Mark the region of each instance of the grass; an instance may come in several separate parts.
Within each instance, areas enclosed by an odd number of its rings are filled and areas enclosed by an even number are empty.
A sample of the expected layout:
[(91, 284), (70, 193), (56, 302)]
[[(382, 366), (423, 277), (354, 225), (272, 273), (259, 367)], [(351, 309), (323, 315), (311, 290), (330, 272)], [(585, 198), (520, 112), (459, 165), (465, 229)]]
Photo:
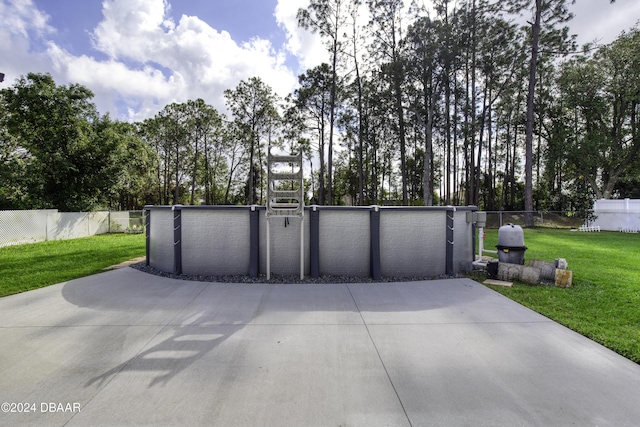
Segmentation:
[[(640, 364), (640, 235), (613, 232), (588, 233), (565, 230), (535, 228), (525, 230), (525, 244), (528, 248), (525, 254), (527, 260), (534, 259), (553, 261), (557, 258), (565, 258), (573, 275), (573, 287), (564, 289), (551, 286), (537, 286), (517, 283), (511, 288), (489, 286), (494, 290), (556, 321)], [(484, 248), (493, 249), (497, 243), (498, 235), (497, 230), (487, 230)]]
[(105, 268), (129, 259), (145, 255), (145, 236), (141, 234), (107, 234), (86, 238), (66, 240), (51, 241), (0, 248), (0, 297), (35, 289), (101, 272)]

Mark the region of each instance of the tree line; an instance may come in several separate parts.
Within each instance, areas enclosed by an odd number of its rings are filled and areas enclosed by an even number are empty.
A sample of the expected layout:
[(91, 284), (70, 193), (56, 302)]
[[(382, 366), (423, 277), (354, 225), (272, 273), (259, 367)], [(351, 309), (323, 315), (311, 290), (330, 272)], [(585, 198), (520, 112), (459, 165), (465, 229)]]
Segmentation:
[[(49, 75), (32, 73), (18, 79), (13, 86), (0, 91), (0, 209), (55, 208), (63, 210), (138, 209), (147, 204), (265, 204), (266, 155), (271, 146), (294, 154), (302, 150), (308, 166), (305, 183), (308, 204), (476, 205), (486, 210), (584, 210), (591, 207), (593, 198), (640, 197), (640, 143), (637, 120), (640, 97), (640, 31), (638, 26), (621, 33), (615, 41), (605, 46), (585, 46), (579, 51), (565, 24), (571, 19), (564, 0), (513, 0), (493, 3), (483, 0), (435, 1), (435, 12), (425, 10), (415, 2), (406, 10), (401, 0), (312, 0), (308, 8), (298, 10), (299, 25), (321, 35), (331, 60), (299, 75), (297, 88), (283, 99), (256, 75), (225, 91), (226, 115), (200, 99), (167, 105), (153, 117), (137, 123), (126, 123), (98, 114), (89, 89), (79, 85), (58, 86)], [(530, 11), (532, 19), (523, 26), (513, 22), (513, 15)]]

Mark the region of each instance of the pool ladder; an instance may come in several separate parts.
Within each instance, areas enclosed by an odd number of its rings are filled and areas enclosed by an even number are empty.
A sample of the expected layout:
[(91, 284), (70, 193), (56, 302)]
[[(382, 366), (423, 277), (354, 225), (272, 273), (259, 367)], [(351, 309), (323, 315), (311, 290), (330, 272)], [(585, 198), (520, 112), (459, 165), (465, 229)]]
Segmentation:
[(271, 279), (271, 249), (270, 218), (279, 217), (283, 218), (296, 217), (300, 219), (300, 278), (304, 279), (304, 230), (303, 226), (304, 208), (304, 188), (302, 168), (302, 150), (296, 155), (273, 155), (269, 147), (267, 162), (268, 176), (266, 213), (267, 221), (267, 279)]

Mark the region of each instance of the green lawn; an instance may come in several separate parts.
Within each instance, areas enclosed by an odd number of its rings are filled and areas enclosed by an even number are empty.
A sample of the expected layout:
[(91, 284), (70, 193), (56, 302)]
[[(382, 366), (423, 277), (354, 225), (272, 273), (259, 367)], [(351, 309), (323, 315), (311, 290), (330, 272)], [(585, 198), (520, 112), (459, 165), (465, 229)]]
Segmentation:
[(39, 288), (101, 272), (102, 269), (129, 259), (145, 255), (145, 236), (141, 234), (107, 234), (87, 238), (68, 240), (51, 241), (0, 248), (0, 297)]
[[(534, 259), (553, 261), (557, 258), (565, 258), (573, 275), (573, 287), (564, 289), (552, 287), (514, 284), (513, 288), (490, 286), (495, 290), (516, 301), (608, 347), (640, 364), (640, 234), (629, 234), (614, 232), (589, 233), (566, 230), (536, 228), (525, 230), (525, 244), (528, 248), (525, 254), (527, 260)], [(485, 249), (495, 249), (498, 235), (497, 230), (486, 230)]]

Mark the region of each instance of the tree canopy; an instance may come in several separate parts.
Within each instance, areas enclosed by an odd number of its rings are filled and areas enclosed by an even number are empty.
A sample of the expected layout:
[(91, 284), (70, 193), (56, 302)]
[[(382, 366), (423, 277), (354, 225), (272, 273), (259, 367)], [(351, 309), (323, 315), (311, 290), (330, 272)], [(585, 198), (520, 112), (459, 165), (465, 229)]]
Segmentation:
[[(153, 117), (138, 123), (125, 123), (98, 114), (89, 89), (77, 84), (57, 85), (50, 75), (30, 73), (0, 92), (0, 209), (47, 208), (73, 210), (141, 208), (145, 204), (264, 204), (266, 152), (271, 146), (294, 151), (303, 150), (309, 166), (305, 185), (308, 202), (323, 204), (397, 204), (401, 205), (474, 204), (485, 210), (578, 210), (590, 205), (594, 198), (637, 197), (640, 180), (640, 144), (637, 124), (640, 83), (640, 28), (626, 30), (612, 43), (578, 52), (565, 25), (570, 18), (564, 0), (545, 1), (521, 0), (509, 2), (511, 12), (531, 11), (532, 22), (518, 26), (506, 9), (484, 0), (438, 1), (434, 13), (414, 5), (406, 10), (401, 1), (315, 0), (298, 14), (299, 24), (322, 35), (332, 60), (301, 73), (296, 90), (282, 99), (257, 75), (224, 92), (229, 118), (201, 99), (167, 105)], [(358, 18), (366, 9), (371, 22), (361, 22)]]
[(2, 90), (3, 113), (1, 120), (5, 135), (11, 136), (3, 140), (4, 150), (7, 154), (5, 175), (7, 179), (3, 193), (4, 201), (8, 206), (50, 208), (73, 211), (91, 210), (104, 202), (119, 179), (123, 164), (122, 159), (125, 154), (125, 143), (120, 137), (121, 126), (117, 126), (107, 117), (99, 117), (95, 107), (90, 101), (93, 95), (89, 89), (79, 85), (57, 86), (50, 75), (29, 73), (26, 77), (20, 78), (12, 88)]

